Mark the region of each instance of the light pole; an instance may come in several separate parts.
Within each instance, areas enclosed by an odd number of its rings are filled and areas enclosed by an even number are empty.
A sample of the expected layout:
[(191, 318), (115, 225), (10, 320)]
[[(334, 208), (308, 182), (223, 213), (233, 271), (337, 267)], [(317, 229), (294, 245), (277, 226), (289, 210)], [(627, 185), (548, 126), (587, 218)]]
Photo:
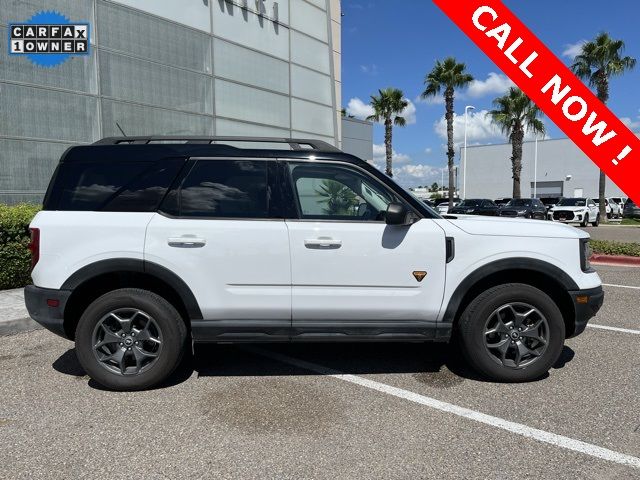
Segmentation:
[(464, 146), (463, 169), (463, 184), (462, 199), (466, 198), (466, 181), (467, 159), (467, 135), (468, 113), (469, 110), (475, 110), (474, 106), (469, 105), (465, 107), (465, 112), (464, 135)]
[(534, 193), (533, 198), (537, 198), (537, 175), (538, 153), (538, 134), (536, 133), (535, 141), (534, 160)]

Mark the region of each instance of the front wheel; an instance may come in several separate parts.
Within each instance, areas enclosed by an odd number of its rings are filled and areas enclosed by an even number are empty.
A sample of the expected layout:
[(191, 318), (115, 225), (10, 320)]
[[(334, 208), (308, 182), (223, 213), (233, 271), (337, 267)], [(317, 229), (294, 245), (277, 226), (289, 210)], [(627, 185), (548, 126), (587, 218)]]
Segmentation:
[(581, 227), (587, 227), (587, 225), (589, 222), (589, 213), (585, 214), (583, 221), (580, 224)]
[(496, 286), (483, 293), (473, 300), (465, 310), (459, 321), (459, 332), (463, 353), (472, 367), (490, 380), (505, 382), (522, 382), (538, 379), (549, 370), (559, 357), (563, 347), (565, 336), (565, 326), (561, 312), (551, 298), (540, 290), (529, 285), (513, 283)]
[(121, 391), (146, 389), (155, 386), (167, 378), (177, 367), (182, 357), (187, 335), (186, 327), (182, 318), (173, 306), (163, 298), (149, 291), (137, 289), (118, 289), (103, 295), (90, 304), (81, 317), (76, 330), (75, 342), (77, 355), (80, 363), (90, 377), (107, 388)]
[(600, 222), (600, 215), (599, 213), (596, 217), (596, 218), (595, 222), (593, 222), (590, 224), (594, 227), (598, 227)]

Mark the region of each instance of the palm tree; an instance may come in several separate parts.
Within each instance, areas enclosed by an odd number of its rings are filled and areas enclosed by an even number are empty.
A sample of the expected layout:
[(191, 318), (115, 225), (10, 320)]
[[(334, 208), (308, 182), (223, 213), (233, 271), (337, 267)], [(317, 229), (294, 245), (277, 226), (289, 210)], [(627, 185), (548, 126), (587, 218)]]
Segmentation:
[(512, 158), (513, 198), (521, 198), (521, 186), (522, 154), (524, 137), (526, 132), (545, 135), (545, 128), (543, 123), (538, 117), (543, 114), (536, 105), (517, 87), (511, 87), (505, 95), (494, 100), (495, 109), (489, 112), (493, 123), (498, 126), (507, 137), (512, 145)]
[[(622, 57), (621, 54), (625, 46), (623, 40), (613, 40), (608, 34), (603, 32), (598, 35), (594, 40), (583, 44), (580, 54), (576, 56), (571, 68), (576, 75), (589, 83), (591, 87), (596, 89), (598, 98), (605, 104), (609, 98), (609, 81), (612, 76), (620, 75), (634, 68), (636, 63), (636, 59), (628, 56)], [(601, 219), (606, 222), (606, 207), (605, 200), (606, 180), (605, 173), (601, 169), (599, 181), (599, 206)]]
[(371, 96), (371, 105), (375, 112), (366, 119), (384, 123), (385, 129), (386, 169), (386, 173), (389, 177), (393, 177), (392, 162), (392, 130), (394, 124), (402, 127), (406, 125), (406, 119), (400, 115), (408, 105), (408, 101), (405, 99), (402, 91), (398, 89), (390, 87), (379, 91), (379, 96)]
[(454, 57), (449, 57), (442, 61), (438, 60), (435, 65), (432, 71), (426, 75), (424, 82), (426, 88), (422, 94), (422, 98), (436, 97), (443, 89), (444, 91), (445, 107), (446, 111), (445, 116), (447, 124), (447, 130), (448, 146), (447, 150), (449, 177), (449, 203), (450, 209), (453, 205), (454, 191), (454, 179), (453, 170), (455, 154), (453, 136), (454, 102), (454, 97), (455, 89), (464, 87), (473, 81), (473, 77), (469, 74), (465, 72), (467, 66), (463, 63), (458, 63)]
[(316, 191), (323, 198), (322, 202), (326, 204), (324, 211), (327, 215), (353, 215), (355, 207), (358, 205), (358, 200), (354, 191), (342, 184), (333, 180), (327, 179), (322, 182)]

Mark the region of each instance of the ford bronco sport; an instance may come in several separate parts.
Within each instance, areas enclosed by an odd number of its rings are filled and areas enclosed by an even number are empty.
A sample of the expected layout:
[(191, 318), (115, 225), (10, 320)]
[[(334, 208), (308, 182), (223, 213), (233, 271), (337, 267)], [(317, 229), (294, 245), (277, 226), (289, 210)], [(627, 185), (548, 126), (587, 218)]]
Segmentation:
[(60, 160), (45, 197), (43, 210), (31, 222), (34, 285), (25, 288), (25, 301), (31, 317), (53, 332), (75, 342), (78, 359), (90, 377), (108, 388), (122, 390), (145, 389), (164, 381), (174, 370), (191, 342), (455, 341), (475, 370), (493, 381), (526, 381), (543, 376), (558, 358), (566, 338), (580, 334), (604, 301), (601, 280), (588, 263), (588, 234), (567, 225), (539, 221), (439, 215), (366, 162), (319, 141), (307, 139), (122, 137), (68, 149)]

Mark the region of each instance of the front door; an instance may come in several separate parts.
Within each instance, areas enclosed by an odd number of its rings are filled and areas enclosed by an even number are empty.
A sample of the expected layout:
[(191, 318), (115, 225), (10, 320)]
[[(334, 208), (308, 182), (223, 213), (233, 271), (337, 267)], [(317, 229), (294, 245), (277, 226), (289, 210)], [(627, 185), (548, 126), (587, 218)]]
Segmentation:
[(292, 297), (292, 321), (294, 336), (320, 338), (324, 335), (401, 335), (434, 327), (441, 306), (445, 279), (446, 251), (444, 231), (431, 219), (420, 219), (408, 226), (390, 226), (385, 223), (384, 217), (388, 203), (402, 201), (382, 183), (358, 167), (341, 164), (316, 162), (300, 163), (286, 163), (297, 204), (298, 218), (287, 220), (291, 253)]

